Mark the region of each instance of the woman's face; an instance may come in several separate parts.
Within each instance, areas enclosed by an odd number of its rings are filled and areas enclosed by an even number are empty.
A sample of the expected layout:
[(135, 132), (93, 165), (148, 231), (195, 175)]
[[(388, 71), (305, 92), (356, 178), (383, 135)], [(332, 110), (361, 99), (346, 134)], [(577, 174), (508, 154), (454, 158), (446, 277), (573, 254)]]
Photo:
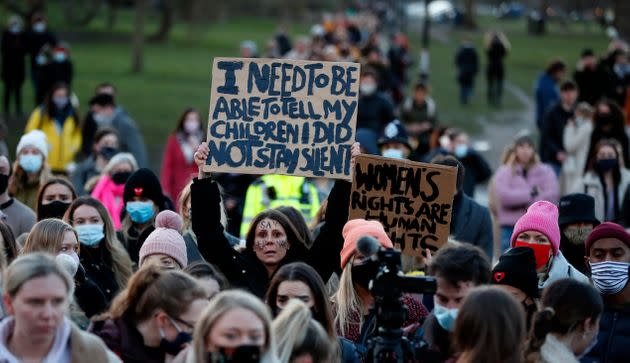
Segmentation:
[(42, 205), (46, 205), (51, 203), (55, 201), (60, 201), (66, 203), (72, 203), (72, 192), (70, 188), (63, 184), (50, 184), (44, 189), (42, 196)]
[(71, 256), (78, 255), (79, 253), (79, 244), (76, 236), (73, 231), (67, 231), (64, 233), (64, 237), (62, 241), (60, 251), (59, 249), (58, 254), (67, 254)]
[(214, 325), (211, 331), (206, 335), (205, 340), (206, 351), (211, 352), (218, 352), (220, 348), (235, 348), (244, 345), (253, 345), (263, 348), (267, 339), (265, 332), (265, 326), (263, 320), (250, 310), (241, 307), (237, 307), (228, 311), (215, 321)]
[(57, 331), (59, 325), (63, 319), (68, 307), (68, 290), (62, 279), (58, 275), (50, 274), (50, 275), (34, 278), (24, 283), (17, 293), (14, 297), (9, 297), (6, 293), (4, 296), (4, 301), (8, 314), (15, 318), (15, 325), (14, 336), (27, 337), (32, 341), (43, 341), (53, 339)]
[(517, 161), (522, 164), (526, 164), (529, 163), (534, 155), (534, 151), (533, 146), (527, 143), (523, 143), (515, 146), (515, 153)]
[(43, 155), (37, 148), (30, 146), (26, 146), (20, 151), (19, 155), (39, 155), (43, 157)]
[(284, 281), (279, 284), (278, 287), (276, 299), (276, 306), (280, 309), (285, 308), (289, 301), (293, 299), (298, 299), (305, 303), (309, 308), (313, 308), (315, 305), (315, 301), (313, 293), (307, 284), (298, 280), (293, 281)]
[(199, 278), (197, 280), (201, 286), (205, 289), (208, 295), (209, 299), (211, 299), (217, 294), (221, 291), (220, 285), (219, 285), (218, 281), (213, 278), (208, 276), (209, 277), (205, 277)]
[(175, 269), (180, 271), (181, 267), (175, 259), (168, 255), (159, 253), (155, 253), (148, 256), (144, 258), (142, 264), (143, 266), (154, 265), (164, 269), (172, 270)]
[(128, 172), (132, 173), (133, 171), (133, 167), (129, 162), (125, 161), (123, 161), (113, 166), (110, 173), (111, 174), (123, 172)]
[(163, 311), (156, 314), (156, 317), (158, 321), (158, 325), (162, 330), (166, 339), (170, 341), (176, 340), (178, 333), (183, 332), (191, 334), (193, 333), (195, 324), (201, 317), (205, 309), (210, 302), (206, 299), (197, 299), (193, 301), (185, 312), (178, 316), (170, 316)]
[(279, 222), (269, 218), (265, 218), (258, 223), (255, 230), (254, 250), (258, 259), (264, 264), (270, 266), (278, 265), (285, 257), (290, 246), (287, 240), (287, 236), (283, 227)]
[(62, 87), (55, 90), (52, 95), (53, 98), (57, 98), (68, 97), (68, 91), (67, 89)]
[(87, 205), (81, 205), (75, 209), (72, 218), (72, 225), (74, 226), (90, 224), (105, 224), (99, 213), (97, 209), (91, 206)]
[(596, 156), (597, 160), (612, 159), (617, 159), (615, 151), (613, 147), (608, 145), (602, 145), (597, 152)]

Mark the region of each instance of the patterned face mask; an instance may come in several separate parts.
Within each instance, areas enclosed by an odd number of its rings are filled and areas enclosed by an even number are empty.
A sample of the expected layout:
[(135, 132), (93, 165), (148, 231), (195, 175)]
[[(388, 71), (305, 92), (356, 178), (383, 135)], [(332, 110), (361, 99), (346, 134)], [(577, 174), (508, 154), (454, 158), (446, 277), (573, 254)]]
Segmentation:
[(629, 269), (630, 263), (622, 262), (604, 261), (606, 262), (590, 263), (591, 269), (591, 276), (594, 286), (604, 295), (615, 295), (624, 289), (628, 282), (629, 278)]

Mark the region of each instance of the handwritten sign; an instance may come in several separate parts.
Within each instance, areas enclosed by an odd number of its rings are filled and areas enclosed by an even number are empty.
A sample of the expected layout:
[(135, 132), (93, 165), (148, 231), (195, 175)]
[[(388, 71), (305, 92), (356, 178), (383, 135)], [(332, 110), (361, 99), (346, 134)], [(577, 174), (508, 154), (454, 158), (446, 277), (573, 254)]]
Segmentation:
[(208, 145), (211, 151), (203, 171), (210, 172), (228, 172), (254, 174), (277, 173), (281, 174), (344, 179), (351, 180), (351, 147), (355, 139), (360, 64), (298, 61), (278, 59), (214, 58), (208, 132)]
[(356, 160), (349, 210), (349, 219), (361, 218), (380, 221), (393, 242), (404, 254), (420, 256), (428, 248), (434, 252), (447, 242), (449, 234), (453, 200), (456, 188), (457, 169), (453, 167), (366, 155), (359, 155)]

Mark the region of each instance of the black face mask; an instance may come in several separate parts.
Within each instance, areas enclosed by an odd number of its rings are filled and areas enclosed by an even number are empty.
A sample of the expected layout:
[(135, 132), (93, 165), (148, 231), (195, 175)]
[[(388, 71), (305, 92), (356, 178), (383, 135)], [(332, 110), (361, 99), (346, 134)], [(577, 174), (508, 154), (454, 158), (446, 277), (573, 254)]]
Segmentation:
[(207, 353), (206, 360), (207, 363), (259, 363), (261, 358), (260, 346), (243, 345), (235, 348), (219, 348), (219, 352)]
[(369, 261), (360, 265), (352, 266), (351, 270), (353, 282), (364, 288), (368, 289), (370, 281), (374, 279), (377, 275), (379, 266), (377, 262), (373, 261)]
[(163, 337), (160, 342), (160, 349), (166, 353), (172, 356), (177, 356), (184, 346), (184, 344), (188, 343), (192, 341), (192, 334), (185, 332), (179, 332), (174, 340), (170, 341)]
[(9, 176), (4, 174), (0, 174), (0, 194), (4, 193), (7, 190), (8, 186)]
[(48, 204), (42, 204), (40, 207), (39, 212), (41, 219), (52, 218), (56, 218), (61, 219), (70, 205), (70, 203), (56, 200)]
[(99, 151), (100, 155), (104, 157), (105, 159), (109, 160), (115, 155), (119, 152), (119, 150), (115, 148), (109, 147), (102, 147)]
[(113, 173), (111, 176), (112, 181), (116, 184), (119, 185), (125, 184), (131, 175), (133, 173), (129, 172), (116, 172), (118, 173)]

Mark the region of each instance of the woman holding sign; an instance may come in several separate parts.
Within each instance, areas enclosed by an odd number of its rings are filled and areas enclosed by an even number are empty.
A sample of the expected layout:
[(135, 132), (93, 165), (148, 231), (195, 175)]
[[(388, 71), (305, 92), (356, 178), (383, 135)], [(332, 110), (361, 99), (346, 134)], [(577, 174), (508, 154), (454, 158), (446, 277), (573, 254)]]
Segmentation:
[[(200, 252), (207, 261), (216, 265), (226, 276), (232, 286), (244, 288), (262, 298), (268, 288), (271, 276), (282, 266), (290, 262), (304, 261), (313, 267), (326, 282), (339, 263), (331, 259), (339, 255), (343, 242), (341, 235), (344, 223), (348, 218), (348, 212), (351, 184), (345, 181), (337, 181), (328, 199), (327, 220), (309, 251), (297, 228), (285, 214), (275, 210), (266, 210), (255, 217), (246, 236), (246, 249), (242, 252), (237, 251), (231, 247), (223, 232), (224, 228), (220, 222), (221, 198), (218, 185), (201, 170), (209, 154), (209, 149), (206, 143), (202, 143), (195, 154), (195, 160), (200, 170), (200, 179), (195, 179), (191, 187), (192, 196), (191, 205), (193, 230), (196, 235)], [(355, 144), (352, 148), (353, 157), (359, 154), (359, 145)]]

